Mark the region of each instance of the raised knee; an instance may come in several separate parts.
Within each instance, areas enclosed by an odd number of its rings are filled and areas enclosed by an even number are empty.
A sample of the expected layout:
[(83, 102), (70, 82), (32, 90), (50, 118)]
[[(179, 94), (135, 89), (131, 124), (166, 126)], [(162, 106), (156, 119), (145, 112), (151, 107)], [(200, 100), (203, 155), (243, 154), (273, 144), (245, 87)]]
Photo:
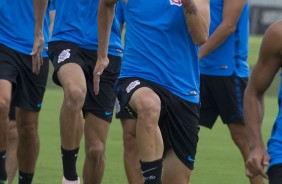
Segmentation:
[(82, 107), (83, 106), (86, 94), (86, 90), (78, 88), (78, 87), (69, 85), (71, 86), (66, 87), (68, 88), (66, 89), (65, 90), (65, 104), (67, 108), (75, 110), (78, 109), (80, 110)]
[(160, 100), (158, 99), (149, 98), (145, 97), (146, 98), (141, 99), (139, 104), (137, 105), (137, 109), (138, 119), (151, 119), (158, 118), (160, 114), (161, 107), (160, 102)]

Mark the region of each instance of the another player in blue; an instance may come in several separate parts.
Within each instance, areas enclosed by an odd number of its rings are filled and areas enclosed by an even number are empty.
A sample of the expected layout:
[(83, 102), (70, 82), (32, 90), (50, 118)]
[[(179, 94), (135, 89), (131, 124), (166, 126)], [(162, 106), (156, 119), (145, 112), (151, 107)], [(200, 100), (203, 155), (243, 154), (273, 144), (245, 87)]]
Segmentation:
[[(209, 1), (205, 0), (153, 0), (126, 0), (126, 25), (125, 48), (120, 76), (116, 86), (116, 92), (122, 106), (129, 110), (131, 114), (137, 118), (136, 134), (141, 166), (145, 184), (158, 184), (162, 183), (169, 184), (188, 184), (191, 172), (194, 167), (199, 127), (199, 79), (198, 56), (198, 46), (207, 40), (209, 21)], [(99, 40), (98, 59), (94, 74), (94, 91), (99, 96), (99, 81), (104, 69), (108, 64), (107, 51), (112, 19), (114, 15), (114, 6), (117, 0), (101, 0), (99, 8)]]
[[(278, 96), (278, 101), (279, 109), (277, 117), (274, 123), (270, 139), (268, 141), (266, 150), (262, 136), (262, 125), (264, 113), (264, 94), (271, 84), (276, 74), (280, 71), (280, 79), (282, 76), (281, 72), (282, 62), (282, 20), (281, 20), (271, 25), (265, 33), (260, 49), (258, 60), (255, 66), (245, 91), (244, 102), (244, 111), (245, 123), (247, 128), (250, 152), (249, 156), (246, 163), (246, 172), (250, 179), (259, 175), (269, 179), (269, 184), (281, 184), (282, 178), (282, 113), (281, 109), (282, 105), (282, 79), (280, 83), (280, 88)], [(263, 168), (268, 167), (267, 173)]]
[[(222, 120), (224, 124), (226, 124), (230, 132), (233, 141), (239, 149), (245, 162), (247, 158), (248, 152), (247, 137), (243, 119), (243, 96), (245, 88), (247, 84), (249, 74), (248, 57), (249, 21), (249, 5), (248, 0), (239, 0), (235, 1), (231, 0), (210, 0), (211, 14), (210, 36), (208, 41), (203, 45), (201, 47), (199, 52), (200, 64), (201, 80), (200, 84), (201, 98), (200, 124), (211, 129), (219, 116)], [(256, 184), (262, 184), (263, 180), (261, 176), (256, 178), (251, 178), (249, 183)]]
[[(42, 104), (43, 97), (47, 80), (49, 62), (45, 50), (43, 54), (43, 62), (37, 62), (31, 58), (32, 48), (35, 37), (34, 34), (34, 18), (33, 1), (11, 0), (1, 0), (0, 3), (0, 85), (0, 184), (4, 183), (7, 178), (5, 167), (5, 158), (6, 148), (5, 144), (9, 111), (12, 95), (12, 91), (16, 91), (13, 99), (16, 109), (18, 136), (18, 146), (17, 155), (19, 171), (19, 184), (28, 184), (32, 183), (36, 162), (39, 152), (38, 119)], [(48, 28), (49, 22), (49, 14), (44, 21), (46, 28), (42, 32), (46, 41), (49, 39), (49, 32)]]
[[(120, 23), (115, 18), (111, 29), (111, 37), (109, 43), (109, 57), (111, 61), (109, 66), (101, 77), (101, 86), (99, 96), (94, 95), (93, 80), (93, 72), (97, 60), (98, 38), (98, 20), (97, 16), (99, 0), (85, 0), (79, 1), (59, 0), (55, 2), (56, 12), (53, 31), (52, 38), (48, 45), (48, 53), (54, 67), (53, 80), (57, 85), (61, 86), (64, 92), (64, 98), (60, 115), (61, 150), (63, 163), (63, 184), (80, 183), (76, 169), (76, 162), (81, 138), (84, 130), (86, 149), (86, 155), (83, 172), (83, 182), (86, 184), (98, 184), (102, 182), (105, 166), (105, 159), (106, 141), (110, 124), (112, 120), (113, 112), (115, 101), (114, 85), (119, 74), (123, 49), (120, 36)], [(42, 27), (43, 14), (37, 17), (37, 28)], [(40, 10), (45, 8), (40, 0), (34, 9)], [(86, 120), (83, 126), (83, 116)], [(36, 45), (41, 43), (35, 42)], [(39, 28), (36, 32), (40, 32)]]

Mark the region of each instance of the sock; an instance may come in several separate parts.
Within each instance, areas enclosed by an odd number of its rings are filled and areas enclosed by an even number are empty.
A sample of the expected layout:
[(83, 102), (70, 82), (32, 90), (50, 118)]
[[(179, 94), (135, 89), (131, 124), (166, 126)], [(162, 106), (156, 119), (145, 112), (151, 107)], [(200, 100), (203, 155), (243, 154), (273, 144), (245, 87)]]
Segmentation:
[(161, 159), (150, 162), (144, 162), (140, 161), (142, 173), (144, 177), (144, 184), (162, 184), (161, 180), (162, 170), (162, 164), (163, 160)]
[(6, 150), (2, 151), (0, 153), (0, 180), (2, 181), (6, 181), (7, 179), (7, 175), (5, 165)]
[(78, 176), (76, 170), (76, 163), (78, 155), (79, 149), (80, 148), (77, 148), (73, 150), (66, 150), (62, 148), (61, 149), (63, 165), (63, 172), (64, 176), (67, 180), (74, 181), (78, 179)]
[(19, 170), (19, 184), (31, 184), (32, 182), (33, 177), (34, 173), (26, 173)]

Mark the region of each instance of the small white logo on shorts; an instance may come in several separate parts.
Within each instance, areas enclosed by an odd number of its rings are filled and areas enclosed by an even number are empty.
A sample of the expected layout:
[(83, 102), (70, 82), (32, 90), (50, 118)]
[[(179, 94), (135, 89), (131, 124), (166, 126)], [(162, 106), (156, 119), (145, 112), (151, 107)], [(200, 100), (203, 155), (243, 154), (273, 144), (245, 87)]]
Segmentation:
[(136, 81), (131, 82), (126, 89), (127, 93), (131, 93), (129, 92), (137, 86), (140, 85), (140, 81), (138, 80), (134, 80)]
[(181, 6), (182, 4), (181, 0), (170, 0), (170, 4), (173, 5)]
[(58, 63), (62, 62), (69, 58), (70, 56), (70, 52), (69, 54), (70, 50), (71, 49), (65, 49), (67, 50), (63, 50), (60, 54), (58, 58)]

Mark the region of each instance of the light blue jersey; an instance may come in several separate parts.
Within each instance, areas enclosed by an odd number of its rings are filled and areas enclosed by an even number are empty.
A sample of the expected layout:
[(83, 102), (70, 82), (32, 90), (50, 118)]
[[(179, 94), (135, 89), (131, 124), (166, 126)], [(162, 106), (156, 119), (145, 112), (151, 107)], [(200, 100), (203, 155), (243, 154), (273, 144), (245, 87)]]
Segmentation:
[[(27, 55), (31, 53), (33, 47), (34, 37), (34, 32), (35, 22), (34, 15), (33, 0), (0, 0), (0, 43), (12, 49)], [(49, 41), (49, 23), (50, 25), (49, 11), (54, 8), (52, 1), (50, 1), (44, 22), (44, 37), (45, 41)], [(43, 51), (43, 57), (47, 57), (45, 50)], [(45, 48), (47, 48), (47, 43), (45, 43)]]
[[(57, 0), (55, 3), (56, 9), (56, 13), (53, 33), (51, 41), (68, 41), (77, 44), (79, 47), (91, 50), (98, 50), (98, 10), (99, 0)], [(120, 56), (123, 50), (122, 48), (120, 34), (120, 28), (118, 20), (114, 17), (109, 44), (109, 54), (117, 56)]]
[(120, 78), (133, 77), (139, 77), (156, 83), (162, 86), (178, 96), (190, 102), (199, 103), (199, 79), (198, 54), (198, 47), (194, 44), (186, 26), (183, 8), (181, 5), (181, 1), (163, 0), (129, 0), (126, 6), (126, 23), (125, 50), (122, 63)]
[(270, 167), (277, 164), (282, 164), (282, 123), (282, 72), (280, 75), (280, 88), (278, 98), (279, 111), (273, 127), (270, 139), (269, 138), (267, 146), (268, 148), (268, 152), (270, 156), (270, 163), (269, 167)]
[[(209, 54), (203, 58), (200, 62), (200, 68), (201, 74), (217, 76), (230, 76), (235, 73), (240, 77), (249, 77), (249, 70), (247, 61), (248, 55), (248, 47), (249, 25), (248, 19), (249, 17), (249, 4), (246, 4), (243, 11), (241, 15), (235, 32), (230, 35), (221, 45)], [(224, 0), (210, 0), (211, 21), (209, 33), (211, 36), (217, 28), (222, 22), (222, 17), (224, 4)]]

